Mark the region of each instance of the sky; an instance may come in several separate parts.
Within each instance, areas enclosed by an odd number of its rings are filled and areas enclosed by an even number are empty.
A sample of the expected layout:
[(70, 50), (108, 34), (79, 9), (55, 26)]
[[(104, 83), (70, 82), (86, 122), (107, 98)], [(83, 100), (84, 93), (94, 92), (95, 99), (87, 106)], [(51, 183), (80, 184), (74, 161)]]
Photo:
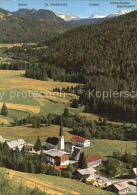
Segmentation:
[[(0, 8), (5, 9), (11, 11), (17, 11), (17, 10), (22, 8), (35, 9), (48, 9), (56, 13), (58, 12), (62, 12), (65, 14), (74, 14), (80, 17), (86, 18), (91, 16), (92, 14), (96, 14), (106, 16), (110, 14), (114, 14), (118, 12), (118, 11), (127, 10), (137, 10), (137, 0), (0, 0)], [(131, 6), (127, 8), (127, 7), (118, 8), (117, 5), (111, 3), (114, 2), (129, 2), (128, 6)], [(66, 4), (67, 2), (67, 6), (56, 6), (50, 5), (53, 3), (59, 3)], [(18, 5), (21, 4), (26, 4), (28, 5), (20, 6)], [(93, 5), (93, 4), (97, 4), (98, 5)]]

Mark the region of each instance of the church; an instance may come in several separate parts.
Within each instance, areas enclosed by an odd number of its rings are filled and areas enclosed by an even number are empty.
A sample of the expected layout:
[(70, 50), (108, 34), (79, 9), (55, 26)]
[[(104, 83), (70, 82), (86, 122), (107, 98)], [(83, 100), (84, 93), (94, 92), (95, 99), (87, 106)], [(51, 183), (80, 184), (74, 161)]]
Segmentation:
[(60, 150), (64, 150), (65, 145), (64, 142), (63, 127), (62, 120), (61, 122), (59, 135), (58, 139), (57, 137), (49, 137), (47, 138), (45, 146), (47, 150), (54, 149)]

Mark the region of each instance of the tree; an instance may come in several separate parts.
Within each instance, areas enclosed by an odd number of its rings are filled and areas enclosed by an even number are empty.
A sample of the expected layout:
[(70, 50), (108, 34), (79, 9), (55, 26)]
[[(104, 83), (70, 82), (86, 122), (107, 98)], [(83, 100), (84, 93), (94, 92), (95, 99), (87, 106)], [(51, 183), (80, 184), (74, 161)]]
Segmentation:
[(69, 112), (67, 107), (65, 107), (63, 115), (65, 116), (63, 117), (68, 117), (69, 116)]
[(105, 125), (107, 125), (107, 121), (106, 116), (103, 120), (103, 125), (107, 126)]
[(86, 183), (86, 176), (84, 176), (82, 180), (83, 183)]
[(34, 149), (37, 151), (42, 150), (42, 146), (41, 141), (39, 137), (39, 135), (37, 139), (37, 140), (34, 146)]
[(1, 115), (6, 116), (8, 115), (8, 111), (7, 107), (5, 103), (4, 102), (1, 110)]
[(73, 165), (69, 164), (67, 168), (67, 172), (68, 171), (72, 173), (74, 173), (75, 169), (74, 169)]
[(107, 172), (108, 176), (113, 177), (120, 175), (122, 172), (122, 164), (119, 160), (111, 158), (109, 158), (106, 163), (106, 174)]
[(79, 168), (83, 169), (86, 168), (87, 168), (86, 158), (84, 153), (83, 151), (80, 155), (79, 162)]
[(76, 108), (78, 108), (78, 101), (75, 97), (75, 99), (73, 99), (71, 103), (71, 107)]

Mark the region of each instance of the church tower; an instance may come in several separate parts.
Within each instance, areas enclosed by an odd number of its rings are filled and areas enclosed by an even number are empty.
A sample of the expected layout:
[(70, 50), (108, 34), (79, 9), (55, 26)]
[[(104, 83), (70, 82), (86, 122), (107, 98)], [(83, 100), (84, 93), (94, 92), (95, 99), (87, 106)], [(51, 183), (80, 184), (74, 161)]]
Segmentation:
[(60, 129), (59, 136), (59, 150), (64, 150), (64, 141), (63, 128), (62, 119), (61, 121)]

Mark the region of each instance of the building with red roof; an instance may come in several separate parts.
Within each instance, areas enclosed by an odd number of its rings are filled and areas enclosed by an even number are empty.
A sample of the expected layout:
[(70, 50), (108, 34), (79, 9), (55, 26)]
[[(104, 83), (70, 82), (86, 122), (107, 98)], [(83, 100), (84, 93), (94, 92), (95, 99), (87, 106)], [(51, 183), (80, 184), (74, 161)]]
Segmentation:
[(87, 167), (95, 167), (102, 163), (101, 158), (101, 156), (97, 154), (93, 154), (95, 155), (88, 156), (86, 157)]
[(90, 140), (89, 140), (86, 138), (76, 135), (75, 135), (70, 139), (73, 145), (81, 147), (86, 147), (90, 146)]

